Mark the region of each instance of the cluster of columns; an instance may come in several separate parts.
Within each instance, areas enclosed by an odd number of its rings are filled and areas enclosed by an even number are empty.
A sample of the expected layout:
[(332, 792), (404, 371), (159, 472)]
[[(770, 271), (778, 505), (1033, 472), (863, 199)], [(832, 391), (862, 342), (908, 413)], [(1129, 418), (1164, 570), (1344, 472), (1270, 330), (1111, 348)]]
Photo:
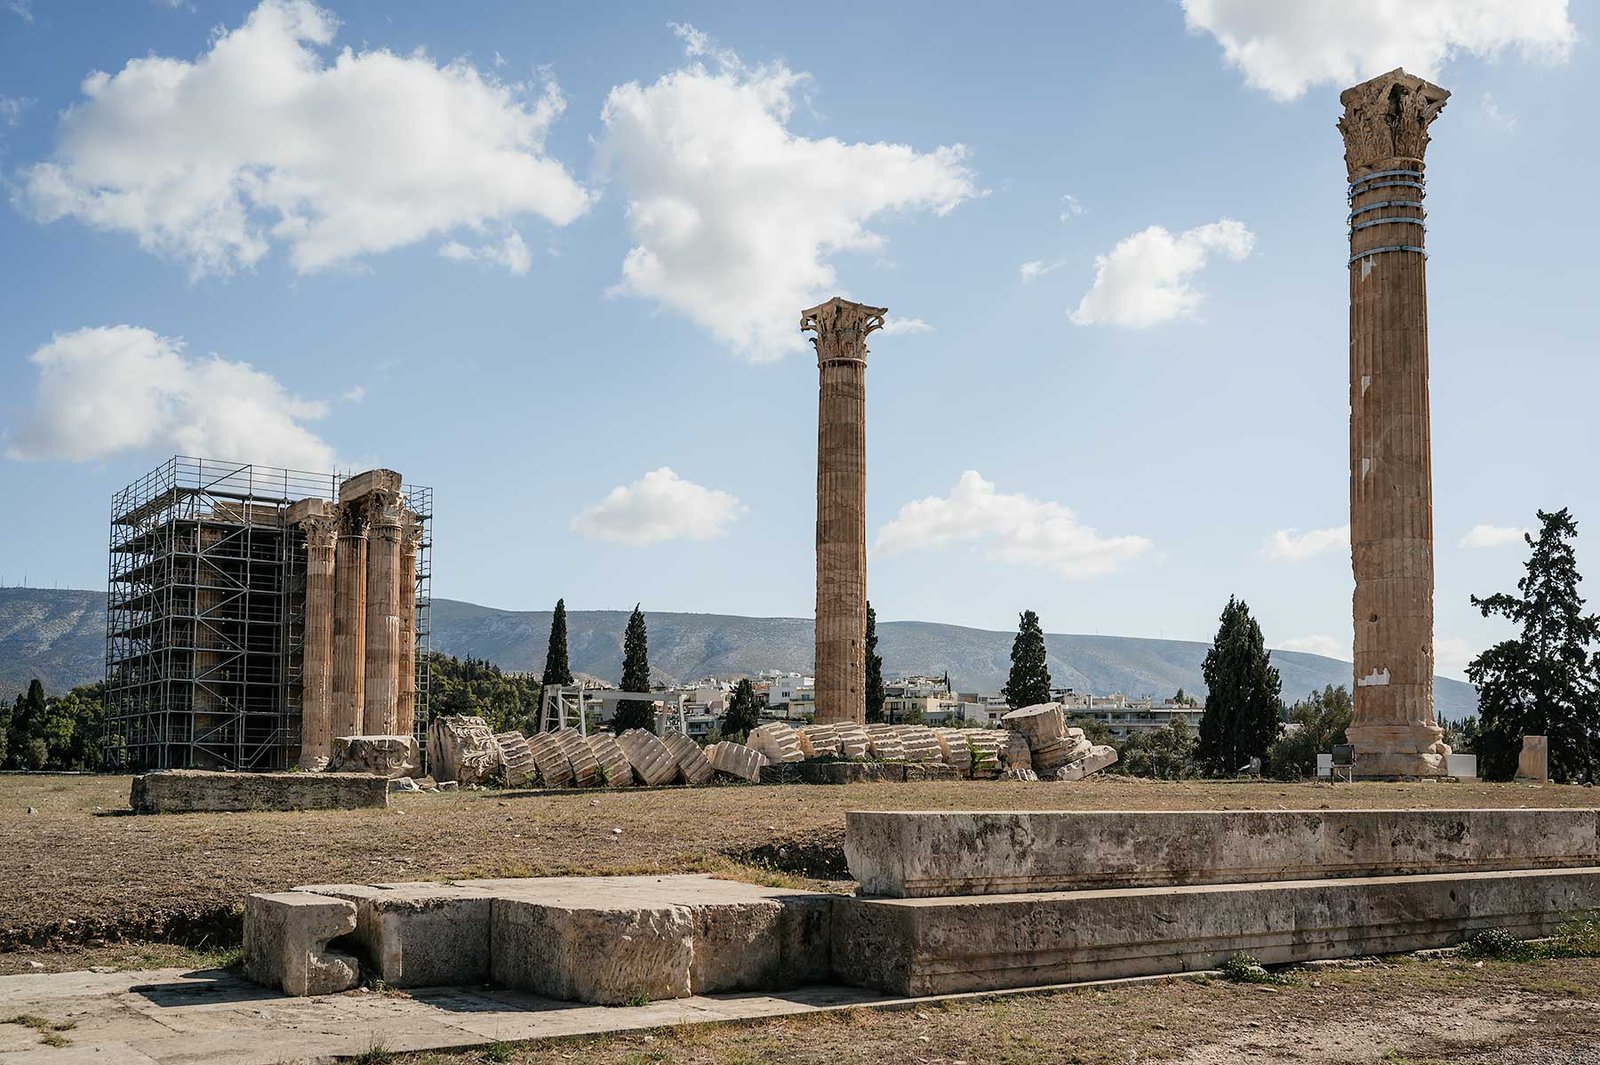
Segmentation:
[(1354, 722), (1345, 732), (1355, 751), (1354, 776), (1373, 778), (1412, 778), (1444, 775), (1449, 752), (1434, 718), (1433, 608), (1434, 583), (1423, 159), (1431, 125), (1450, 95), (1446, 90), (1398, 69), (1346, 90), (1341, 96), (1349, 200), (1350, 384), (1350, 487), (1355, 675)]
[(865, 722), (866, 539), (865, 490), (866, 481), (865, 380), (868, 335), (883, 327), (886, 310), (836, 298), (802, 312), (801, 329), (813, 332), (820, 377), (817, 474), (815, 670), (816, 722)]
[(342, 482), (337, 503), (313, 498), (295, 503), (287, 519), (303, 531), (308, 559), (302, 675), (302, 767), (319, 768), (331, 757), (333, 738), (354, 735), (408, 735), (413, 731), (415, 706), (415, 573), (422, 532), (421, 521), (404, 507), (400, 474), (387, 470), (371, 470)]

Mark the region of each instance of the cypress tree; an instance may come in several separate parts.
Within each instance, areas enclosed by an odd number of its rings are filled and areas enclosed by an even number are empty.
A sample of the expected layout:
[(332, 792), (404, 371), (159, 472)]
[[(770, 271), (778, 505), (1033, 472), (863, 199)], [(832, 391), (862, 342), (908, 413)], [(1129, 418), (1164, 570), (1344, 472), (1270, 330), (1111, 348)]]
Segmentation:
[(1523, 734), (1548, 736), (1550, 777), (1562, 783), (1592, 783), (1600, 778), (1600, 651), (1600, 616), (1584, 613), (1585, 600), (1577, 593), (1581, 579), (1571, 541), (1578, 527), (1567, 508), (1554, 513), (1538, 512), (1541, 528), (1537, 539), (1524, 535), (1532, 551), (1516, 595), (1503, 593), (1470, 600), (1485, 616), (1500, 615), (1521, 626), (1521, 636), (1489, 647), (1465, 669), (1478, 692), (1480, 717), (1477, 745), (1481, 775), (1495, 780), (1513, 777)]
[(759, 711), (753, 686), (748, 678), (743, 678), (737, 684), (720, 726), (720, 730), (723, 738), (742, 742), (747, 736), (750, 730), (756, 727), (759, 721)]
[(545, 664), (541, 682), (542, 686), (569, 686), (574, 683), (569, 663), (566, 607), (562, 597), (556, 604), (553, 614)]
[(7, 738), (8, 757), (13, 768), (28, 769), (43, 769), (48, 761), (47, 728), (47, 700), (40, 679), (33, 678), (24, 694), (18, 696), (14, 705)]
[(876, 631), (875, 611), (869, 601), (867, 605), (865, 673), (865, 717), (868, 722), (880, 722), (884, 720), (885, 691), (882, 667), (882, 657), (877, 654), (878, 637)]
[(1048, 702), (1050, 698), (1051, 679), (1047, 666), (1047, 656), (1044, 638), (1037, 614), (1030, 609), (1019, 614), (1019, 630), (1012, 647), (1010, 672), (1003, 693), (1009, 707), (1016, 708)]
[(1222, 614), (1213, 646), (1206, 654), (1202, 671), (1208, 690), (1199, 731), (1197, 759), (1202, 769), (1213, 776), (1232, 776), (1253, 757), (1265, 759), (1268, 749), (1279, 733), (1282, 708), (1280, 678), (1265, 648), (1261, 631), (1244, 601), (1231, 597)]
[[(637, 604), (628, 621), (624, 637), (624, 657), (621, 681), (621, 689), (626, 692), (644, 692), (650, 690), (646, 624), (641, 609)], [(614, 721), (618, 734), (634, 727), (654, 732), (655, 722), (654, 703), (631, 700), (618, 703)]]

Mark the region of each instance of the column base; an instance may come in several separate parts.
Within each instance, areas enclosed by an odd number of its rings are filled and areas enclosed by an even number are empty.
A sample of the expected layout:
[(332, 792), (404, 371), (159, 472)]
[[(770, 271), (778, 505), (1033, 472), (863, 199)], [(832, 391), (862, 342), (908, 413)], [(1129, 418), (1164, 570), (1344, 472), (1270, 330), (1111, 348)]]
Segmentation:
[(1452, 749), (1442, 742), (1443, 730), (1432, 723), (1415, 722), (1395, 725), (1353, 725), (1346, 730), (1346, 739), (1356, 748), (1352, 778), (1394, 780), (1436, 778), (1448, 775), (1448, 758)]

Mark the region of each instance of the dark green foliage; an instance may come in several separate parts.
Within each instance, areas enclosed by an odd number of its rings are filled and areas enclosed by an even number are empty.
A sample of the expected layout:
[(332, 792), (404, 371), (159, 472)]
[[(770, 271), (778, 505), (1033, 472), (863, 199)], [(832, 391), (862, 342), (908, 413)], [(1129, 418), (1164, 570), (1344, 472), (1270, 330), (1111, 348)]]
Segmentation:
[(1196, 733), (1182, 717), (1174, 717), (1164, 729), (1136, 733), (1128, 738), (1120, 749), (1118, 761), (1109, 768), (1108, 772), (1161, 780), (1180, 780), (1192, 777), (1195, 772)]
[(547, 686), (569, 686), (573, 684), (573, 677), (570, 669), (568, 649), (567, 617), (564, 599), (558, 599), (553, 615), (541, 685)]
[(882, 667), (882, 658), (877, 652), (878, 642), (875, 611), (869, 601), (867, 605), (866, 637), (865, 716), (867, 722), (882, 722), (884, 718), (885, 690)]
[(1027, 609), (1019, 617), (1019, 629), (1012, 648), (1010, 672), (1003, 693), (1009, 706), (1016, 708), (1048, 702), (1050, 698), (1051, 679), (1048, 671), (1044, 638), (1037, 613)]
[(1270, 745), (1263, 772), (1277, 779), (1288, 780), (1308, 778), (1316, 774), (1316, 755), (1331, 752), (1334, 745), (1345, 743), (1345, 732), (1353, 718), (1353, 704), (1349, 691), (1343, 686), (1329, 686), (1297, 702), (1289, 709), (1288, 722), (1299, 727), (1287, 732)]
[(720, 731), (722, 738), (744, 743), (750, 730), (756, 727), (759, 721), (759, 710), (753, 686), (746, 677), (738, 682), (720, 724)]
[(101, 750), (104, 716), (101, 684), (81, 686), (60, 697), (47, 697), (39, 679), (33, 679), (25, 693), (17, 697), (8, 716), (1, 710), (0, 763), (7, 768), (37, 770), (93, 770), (101, 767)]
[(1082, 729), (1087, 740), (1096, 745), (1112, 745), (1114, 738), (1108, 725), (1102, 720), (1095, 717), (1075, 715), (1068, 712), (1065, 716), (1065, 727)]
[[(645, 692), (650, 690), (646, 622), (637, 604), (628, 621), (624, 636), (624, 657), (620, 687), (624, 692)], [(613, 725), (618, 733), (635, 728), (654, 731), (655, 715), (653, 703), (634, 700), (618, 702)]]
[(1477, 746), (1480, 778), (1508, 779), (1514, 775), (1523, 735), (1548, 736), (1550, 778), (1561, 783), (1593, 783), (1600, 774), (1600, 651), (1600, 616), (1584, 613), (1585, 600), (1577, 593), (1581, 581), (1571, 540), (1576, 536), (1577, 523), (1566, 509), (1552, 513), (1538, 511), (1541, 526), (1538, 538), (1525, 537), (1532, 551), (1517, 595), (1503, 593), (1470, 600), (1485, 616), (1500, 615), (1520, 626), (1521, 636), (1491, 646), (1467, 665), (1466, 673), (1478, 692), (1481, 719)]
[(540, 696), (540, 685), (532, 676), (506, 674), (495, 664), (483, 659), (472, 658), (460, 659), (437, 652), (431, 652), (429, 657), (430, 673), (430, 712), (432, 716), (459, 714), (483, 717), (495, 732), (514, 730), (530, 733), (536, 731)]
[(1280, 695), (1281, 681), (1264, 646), (1261, 630), (1244, 602), (1231, 597), (1222, 614), (1214, 643), (1204, 659), (1202, 671), (1208, 692), (1199, 732), (1197, 757), (1201, 770), (1210, 776), (1230, 776), (1240, 771), (1251, 758), (1265, 758), (1269, 747), (1279, 734), (1282, 707)]
[(1256, 958), (1248, 953), (1237, 952), (1219, 967), (1224, 979), (1231, 982), (1269, 985), (1291, 983), (1290, 977), (1266, 970)]
[(1524, 941), (1501, 929), (1487, 929), (1473, 935), (1458, 949), (1462, 957), (1518, 962), (1565, 958), (1600, 957), (1600, 914), (1584, 913), (1569, 918), (1558, 927), (1555, 934), (1547, 939)]

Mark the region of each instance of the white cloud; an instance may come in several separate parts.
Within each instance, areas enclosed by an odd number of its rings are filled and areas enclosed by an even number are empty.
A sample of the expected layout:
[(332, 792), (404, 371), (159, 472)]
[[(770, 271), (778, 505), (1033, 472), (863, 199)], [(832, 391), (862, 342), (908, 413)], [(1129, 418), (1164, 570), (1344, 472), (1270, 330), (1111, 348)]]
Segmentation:
[(1485, 117), (1493, 124), (1509, 132), (1517, 128), (1519, 121), (1518, 116), (1501, 108), (1490, 92), (1484, 92), (1480, 101), (1481, 109)]
[(885, 323), (881, 331), (885, 335), (904, 335), (929, 333), (935, 331), (935, 327), (921, 318), (907, 317), (890, 317)]
[(614, 488), (601, 503), (580, 513), (572, 521), (572, 529), (591, 539), (640, 546), (676, 539), (708, 540), (724, 535), (745, 507), (732, 494), (686, 481), (668, 466), (650, 472), (631, 484)]
[(1064, 223), (1071, 221), (1072, 219), (1085, 213), (1085, 209), (1078, 197), (1069, 193), (1063, 195), (1061, 199), (1062, 205), (1059, 215), (1059, 220)]
[(20, 97), (0, 96), (0, 125), (14, 127), (20, 124), (22, 115), (35, 101), (29, 97)]
[(1460, 546), (1468, 548), (1490, 548), (1523, 543), (1527, 529), (1515, 527), (1505, 527), (1488, 524), (1478, 524), (1471, 528), (1461, 539)]
[(129, 233), (147, 250), (187, 262), (193, 277), (253, 267), (276, 245), (284, 246), (296, 271), (313, 272), (467, 227), (476, 230), (532, 214), (563, 225), (585, 212), (590, 197), (561, 164), (543, 154), (545, 134), (565, 104), (553, 81), (539, 88), (497, 80), (461, 60), (441, 65), (425, 55), (344, 49), (329, 61), (322, 56), (338, 28), (334, 15), (306, 0), (264, 0), (239, 28), (217, 34), (207, 52), (192, 61), (151, 56), (130, 60), (118, 74), (92, 73), (82, 83), (83, 100), (63, 114), (52, 158), (22, 171), (16, 201), (43, 222), (72, 217), (99, 229)]
[(949, 496), (930, 497), (905, 504), (893, 519), (879, 530), (874, 549), (884, 554), (913, 549), (936, 547), (959, 541), (981, 541), (988, 557), (1002, 562), (1048, 568), (1067, 578), (1083, 578), (1115, 573), (1151, 549), (1152, 541), (1140, 536), (1101, 537), (1093, 529), (1080, 523), (1072, 511), (1057, 502), (1033, 500), (1022, 494), (1001, 494), (976, 471), (965, 471)]
[(1069, 317), (1077, 325), (1110, 325), (1143, 328), (1173, 319), (1194, 316), (1203, 302), (1203, 295), (1189, 284), (1214, 252), (1236, 261), (1250, 255), (1255, 237), (1243, 223), (1227, 218), (1175, 234), (1156, 224), (1119, 242), (1109, 254), (1095, 258), (1095, 282)]
[(1465, 639), (1457, 637), (1441, 637), (1436, 634), (1434, 644), (1435, 674), (1461, 679), (1465, 678), (1465, 667), (1480, 652)]
[(512, 231), (501, 243), (470, 246), (458, 241), (450, 241), (440, 247), (439, 253), (442, 257), (456, 261), (475, 261), (501, 265), (516, 276), (526, 274), (531, 267), (531, 253), (519, 233)]
[(86, 329), (57, 336), (30, 356), (39, 373), (32, 412), (7, 445), (10, 459), (92, 461), (130, 450), (157, 450), (321, 471), (335, 466), (334, 451), (301, 423), (326, 416), (327, 404), (293, 397), (270, 375), (214, 355), (203, 359), (186, 356), (182, 340), (163, 337), (145, 328), (121, 325)]
[(1033, 260), (1022, 263), (1019, 268), (1019, 276), (1022, 283), (1028, 284), (1054, 271), (1066, 263), (1064, 259), (1059, 259), (1052, 262), (1046, 262), (1042, 260)]
[(1342, 639), (1323, 634), (1314, 634), (1306, 636), (1284, 640), (1277, 646), (1283, 650), (1310, 653), (1346, 661), (1352, 661), (1353, 645), (1349, 638)]
[(341, 398), (348, 403), (361, 403), (365, 398), (367, 394), (367, 390), (365, 386), (358, 384), (346, 390)]
[(628, 220), (636, 244), (626, 255), (616, 292), (651, 299), (708, 329), (718, 340), (753, 360), (773, 360), (805, 346), (798, 328), (799, 311), (841, 291), (833, 260), (840, 252), (877, 252), (886, 241), (867, 225), (888, 212), (930, 211), (941, 215), (977, 193), (961, 144), (920, 152), (906, 145), (806, 138), (788, 130), (795, 90), (806, 78), (780, 62), (751, 68), (693, 27), (676, 26), (692, 62), (646, 86), (635, 82), (613, 87), (604, 106), (600, 162), (626, 188)]
[(31, 0), (4, 0), (4, 6), (7, 11), (19, 17), (26, 23), (32, 24), (34, 20)]
[(1348, 551), (1350, 543), (1350, 528), (1348, 524), (1340, 527), (1308, 531), (1301, 534), (1295, 529), (1278, 530), (1269, 537), (1262, 549), (1262, 556), (1270, 561), (1297, 562), (1322, 554), (1338, 551)]
[(1244, 73), (1247, 84), (1285, 102), (1297, 98), (1313, 85), (1331, 85), (1340, 89), (1398, 67), (1434, 80), (1445, 62), (1461, 53), (1490, 58), (1513, 49), (1526, 59), (1545, 63), (1565, 61), (1578, 38), (1569, 16), (1567, 0), (1233, 0), (1181, 0), (1189, 30), (1209, 32), (1222, 45), (1226, 61)]

